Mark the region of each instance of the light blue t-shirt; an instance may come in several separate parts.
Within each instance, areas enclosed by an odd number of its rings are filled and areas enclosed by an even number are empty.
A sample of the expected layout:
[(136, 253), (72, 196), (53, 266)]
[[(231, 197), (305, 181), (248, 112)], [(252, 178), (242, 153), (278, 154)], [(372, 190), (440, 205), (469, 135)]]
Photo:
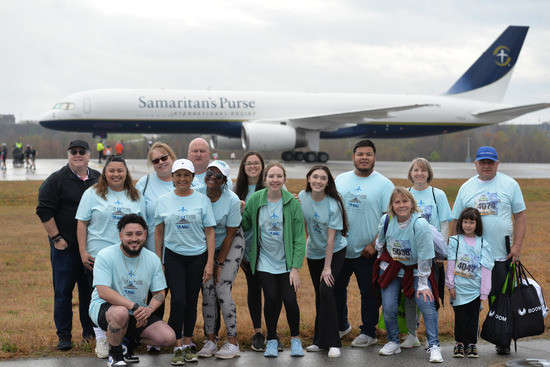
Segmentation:
[(214, 228), (215, 234), (216, 250), (220, 249), (227, 232), (227, 227), (238, 227), (241, 221), (240, 200), (235, 193), (223, 188), (221, 197), (215, 202), (211, 203), (216, 223)]
[(388, 211), (389, 200), (394, 187), (393, 183), (388, 179), (374, 170), (366, 179), (355, 175), (354, 170), (340, 174), (335, 181), (337, 189), (343, 199), (348, 219), (349, 228), (347, 242), (346, 258), (358, 258), (363, 250), (368, 244), (372, 243), (378, 233), (378, 223), (384, 212)]
[(513, 244), (513, 222), (512, 215), (524, 211), (526, 208), (522, 193), (518, 183), (510, 177), (502, 173), (498, 173), (491, 181), (482, 181), (478, 179), (478, 175), (473, 177), (463, 184), (459, 191), (451, 214), (454, 219), (458, 219), (463, 209), (467, 207), (473, 207), (478, 209), (482, 215), (483, 231), (483, 236), (491, 245), (492, 254), (495, 261), (502, 260), (507, 258), (505, 236), (510, 236), (510, 244)]
[(456, 292), (456, 298), (453, 302), (453, 306), (459, 306), (469, 303), (481, 295), (481, 266), (491, 271), (494, 265), (491, 253), (491, 247), (489, 243), (480, 237), (476, 236), (476, 243), (474, 248), (465, 243), (463, 235), (450, 236), (447, 252), (447, 260), (456, 260), (454, 272), (454, 281)]
[[(390, 219), (386, 233), (384, 233), (384, 227), (385, 219), (387, 214), (382, 217), (379, 222), (379, 242), (386, 242), (386, 248), (393, 260), (400, 262), (407, 266), (417, 264), (418, 260), (427, 260), (435, 257), (432, 232), (427, 221), (418, 213), (412, 213), (409, 224), (404, 228), (400, 228), (396, 216)], [(402, 276), (404, 270), (401, 270), (399, 275)], [(415, 268), (414, 275), (416, 276), (417, 272)]]
[[(155, 228), (153, 225), (158, 199), (163, 195), (174, 190), (173, 181), (162, 181), (155, 173), (151, 173), (147, 176), (143, 176), (136, 184), (136, 188), (143, 194), (143, 190), (145, 189), (145, 193), (144, 197), (146, 209), (146, 220), (149, 225), (146, 248), (154, 252), (155, 252), (154, 235)], [(149, 180), (146, 187), (145, 186), (149, 175)]]
[[(446, 194), (442, 190), (428, 186), (427, 189), (420, 191), (415, 190), (414, 188), (410, 188), (411, 193), (417, 202), (417, 207), (421, 215), (441, 233), (441, 222), (451, 220), (451, 211)], [(436, 200), (434, 202), (434, 195)]]
[(177, 195), (173, 191), (160, 197), (157, 206), (154, 223), (155, 227), (164, 221), (164, 247), (176, 253), (186, 256), (194, 256), (202, 254), (207, 250), (205, 233), (204, 228), (209, 227), (214, 227), (216, 223), (210, 200), (205, 195), (195, 191), (190, 195), (186, 197), (181, 197)]
[[(134, 258), (128, 257), (124, 255), (120, 244), (110, 246), (100, 251), (95, 260), (93, 275), (93, 284), (94, 288), (89, 309), (89, 314), (93, 322), (98, 326), (98, 316), (101, 305), (107, 302), (99, 297), (96, 286), (100, 285), (107, 286), (115, 291), (127, 299), (143, 307), (147, 306), (146, 300), (147, 300), (148, 291), (155, 292), (165, 289), (167, 287), (164, 274), (160, 260), (156, 254), (144, 248), (142, 250), (139, 256)], [(129, 311), (131, 315), (134, 312)]]
[(261, 206), (258, 219), (259, 223), (259, 255), (256, 270), (274, 274), (281, 274), (287, 272), (284, 245), (282, 198), (274, 204), (268, 200), (266, 206)]
[(133, 201), (126, 195), (127, 191), (115, 192), (109, 188), (106, 196), (106, 200), (98, 195), (95, 187), (90, 187), (84, 193), (79, 204), (75, 218), (78, 220), (89, 221), (87, 231), (86, 250), (94, 259), (100, 250), (111, 245), (120, 244), (119, 232), (117, 228), (118, 221), (126, 214), (135, 213), (143, 216), (145, 212), (144, 204), (141, 198), (137, 201)]
[(321, 201), (317, 202), (312, 199), (311, 192), (301, 191), (299, 197), (308, 232), (306, 247), (307, 258), (312, 259), (323, 259), (326, 255), (328, 228), (336, 230), (334, 249), (333, 254), (345, 248), (347, 244), (346, 239), (340, 234), (343, 227), (343, 219), (339, 204), (334, 198), (327, 196)]

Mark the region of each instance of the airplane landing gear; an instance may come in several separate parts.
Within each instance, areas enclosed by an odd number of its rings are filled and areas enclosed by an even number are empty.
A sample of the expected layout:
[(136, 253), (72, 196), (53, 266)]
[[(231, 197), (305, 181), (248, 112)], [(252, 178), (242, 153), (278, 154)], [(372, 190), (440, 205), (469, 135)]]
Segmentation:
[(325, 152), (315, 152), (311, 151), (307, 152), (296, 151), (294, 152), (290, 151), (286, 151), (281, 154), (281, 159), (286, 162), (295, 161), (304, 161), (308, 163), (313, 163), (317, 162), (322, 163), (326, 163), (329, 159), (329, 155)]

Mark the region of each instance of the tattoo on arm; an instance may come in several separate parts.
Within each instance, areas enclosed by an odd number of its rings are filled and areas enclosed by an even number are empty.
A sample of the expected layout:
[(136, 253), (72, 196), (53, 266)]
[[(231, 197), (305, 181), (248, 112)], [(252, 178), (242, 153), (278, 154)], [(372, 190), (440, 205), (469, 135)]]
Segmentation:
[(154, 299), (160, 303), (164, 302), (165, 295), (163, 294), (165, 293), (158, 293), (154, 295), (153, 298)]

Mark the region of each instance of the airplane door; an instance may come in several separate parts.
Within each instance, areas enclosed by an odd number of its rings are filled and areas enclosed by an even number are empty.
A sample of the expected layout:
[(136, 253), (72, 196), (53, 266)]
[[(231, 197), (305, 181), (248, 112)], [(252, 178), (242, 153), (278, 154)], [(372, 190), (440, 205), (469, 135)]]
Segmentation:
[(91, 100), (89, 98), (85, 98), (83, 101), (83, 111), (85, 114), (89, 114), (91, 111)]

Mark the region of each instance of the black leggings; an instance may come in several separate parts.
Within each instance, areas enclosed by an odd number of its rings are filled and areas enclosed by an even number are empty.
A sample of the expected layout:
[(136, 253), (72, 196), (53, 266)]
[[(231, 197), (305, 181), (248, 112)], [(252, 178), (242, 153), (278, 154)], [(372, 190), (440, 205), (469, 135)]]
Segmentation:
[(453, 307), (455, 315), (455, 339), (457, 343), (462, 343), (466, 347), (470, 344), (476, 344), (478, 335), (480, 307), (481, 304), (480, 297), (478, 297), (469, 303), (462, 305)]
[(277, 325), (283, 302), (285, 307), (291, 337), (299, 336), (300, 317), (300, 313), (294, 286), (290, 285), (289, 276), (290, 273), (276, 274), (266, 273), (268, 272), (257, 271), (256, 274), (258, 277), (264, 293), (264, 317), (266, 322), (267, 332), (267, 340), (272, 340), (277, 338)]
[(261, 329), (262, 325), (261, 326), (262, 299), (261, 286), (258, 278), (258, 274), (253, 274), (250, 267), (250, 263), (243, 261), (241, 265), (246, 278), (248, 291), (247, 292), (247, 301), (250, 315), (253, 325), (254, 329)]
[(182, 339), (182, 327), (184, 328), (183, 332), (183, 336), (188, 337), (192, 337), (196, 322), (198, 297), (202, 284), (202, 278), (205, 266), (208, 258), (207, 251), (200, 255), (192, 256), (186, 256), (178, 254), (168, 249), (165, 249), (165, 272), (167, 283), (171, 293), (171, 300), (170, 315), (168, 324), (174, 331), (176, 335), (176, 339)]

